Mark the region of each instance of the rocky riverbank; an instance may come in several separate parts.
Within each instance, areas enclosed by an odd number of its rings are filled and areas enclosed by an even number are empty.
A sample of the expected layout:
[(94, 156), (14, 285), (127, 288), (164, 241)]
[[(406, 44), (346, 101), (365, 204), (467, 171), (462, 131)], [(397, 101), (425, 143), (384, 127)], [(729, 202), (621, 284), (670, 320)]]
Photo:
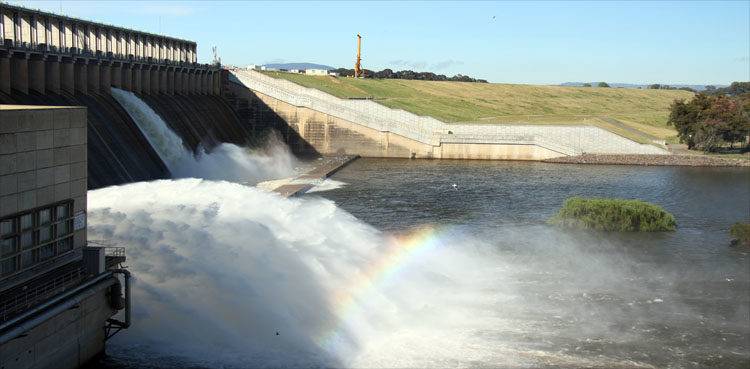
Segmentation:
[(750, 167), (750, 159), (746, 158), (728, 158), (716, 157), (705, 155), (619, 155), (597, 154), (583, 154), (583, 155), (555, 158), (544, 160), (547, 162), (558, 163), (581, 164), (604, 164), (627, 165), (664, 166), (702, 166), (725, 167), (729, 166)]

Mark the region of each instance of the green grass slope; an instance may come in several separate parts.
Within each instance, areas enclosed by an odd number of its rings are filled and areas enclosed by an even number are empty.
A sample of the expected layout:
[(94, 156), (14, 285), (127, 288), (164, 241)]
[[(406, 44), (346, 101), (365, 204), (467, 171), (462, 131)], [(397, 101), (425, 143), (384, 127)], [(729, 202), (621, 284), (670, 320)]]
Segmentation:
[(586, 124), (595, 125), (640, 142), (648, 142), (654, 139), (672, 139), (677, 133), (666, 124), (669, 113), (669, 106), (674, 99), (689, 99), (693, 93), (676, 90), (650, 90), (501, 84), (383, 79), (358, 79), (341, 77), (315, 76), (278, 72), (263, 72), (272, 77), (285, 79), (303, 86), (315, 88), (341, 98), (357, 98), (368, 97), (388, 107), (402, 109), (416, 114), (434, 117), (445, 122), (503, 123), (516, 124)]

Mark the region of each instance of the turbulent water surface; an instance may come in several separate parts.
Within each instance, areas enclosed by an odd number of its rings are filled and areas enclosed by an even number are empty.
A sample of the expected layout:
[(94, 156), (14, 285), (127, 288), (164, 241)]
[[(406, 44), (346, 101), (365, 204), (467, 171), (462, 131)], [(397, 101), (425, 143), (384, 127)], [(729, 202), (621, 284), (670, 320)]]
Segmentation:
[[(746, 169), (555, 165), (544, 163), (359, 159), (303, 198), (285, 199), (250, 184), (293, 174), (296, 162), (286, 149), (274, 142), (258, 152), (231, 146), (194, 156), (150, 108), (133, 94), (118, 97), (176, 177), (196, 177), (111, 187), (89, 192), (89, 237), (125, 246), (133, 275), (134, 325), (109, 341), (106, 366), (117, 368), (166, 367), (307, 367), (416, 368), (435, 367), (664, 368), (742, 368), (750, 366), (749, 262), (747, 250), (730, 248), (727, 230), (732, 223), (750, 218), (750, 175)], [(627, 234), (564, 231), (544, 223), (570, 195), (636, 198), (659, 204), (675, 215), (680, 227), (673, 233)]]
[[(136, 325), (110, 343), (110, 366), (213, 367), (506, 367), (741, 368), (750, 364), (748, 311), (748, 253), (728, 247), (727, 226), (748, 217), (750, 179), (746, 171), (731, 169), (657, 168), (618, 166), (581, 166), (502, 162), (409, 161), (361, 159), (333, 177), (348, 185), (298, 199), (285, 199), (247, 186), (191, 179), (136, 184), (90, 192), (91, 237), (107, 238), (129, 247), (129, 262), (138, 280), (135, 287)], [(627, 234), (565, 232), (543, 223), (571, 195), (635, 197), (662, 205), (677, 216), (680, 229), (675, 233)]]

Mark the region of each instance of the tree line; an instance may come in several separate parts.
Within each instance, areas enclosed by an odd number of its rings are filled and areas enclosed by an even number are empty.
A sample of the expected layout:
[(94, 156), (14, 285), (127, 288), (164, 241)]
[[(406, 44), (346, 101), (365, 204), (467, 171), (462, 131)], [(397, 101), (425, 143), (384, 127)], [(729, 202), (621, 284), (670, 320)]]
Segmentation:
[(739, 143), (742, 151), (747, 151), (750, 147), (748, 140), (750, 136), (750, 82), (734, 82), (729, 87), (709, 90), (703, 93), (698, 93), (689, 102), (682, 99), (676, 100), (671, 104), (668, 124), (673, 126), (677, 129), (680, 142), (686, 143), (689, 149), (698, 149), (707, 152), (717, 152), (727, 147), (734, 148), (734, 143)]
[[(458, 74), (451, 77), (442, 74), (438, 74), (430, 72), (417, 72), (409, 70), (394, 71), (388, 68), (378, 71), (374, 71), (366, 69), (363, 70), (365, 78), (388, 79), (422, 80), (431, 81), (447, 81), (470, 82), (488, 83), (488, 81), (483, 79), (476, 79), (466, 75)], [(331, 71), (336, 73), (341, 76), (350, 77), (354, 76), (354, 69), (339, 68)]]
[(693, 88), (687, 87), (674, 87), (669, 85), (659, 84), (652, 84), (647, 86), (648, 89), (652, 89), (671, 90), (682, 90), (692, 92), (696, 92)]
[(721, 95), (738, 96), (750, 93), (750, 82), (732, 82), (729, 86), (721, 88), (716, 88), (715, 86), (709, 85), (705, 86), (705, 93), (713, 95)]
[[(603, 88), (609, 88), (610, 86), (608, 83), (604, 82), (599, 82), (595, 85), (598, 87)], [(584, 83), (583, 82), (582, 87), (592, 87), (592, 84), (590, 83)]]

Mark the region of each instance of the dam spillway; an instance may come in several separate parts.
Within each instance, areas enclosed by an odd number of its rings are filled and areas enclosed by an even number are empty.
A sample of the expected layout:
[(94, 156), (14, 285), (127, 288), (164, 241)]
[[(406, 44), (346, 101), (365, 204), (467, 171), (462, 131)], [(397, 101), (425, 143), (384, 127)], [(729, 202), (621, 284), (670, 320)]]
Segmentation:
[(16, 104), (87, 107), (88, 155), (88, 188), (93, 189), (117, 184), (170, 177), (170, 172), (128, 113), (111, 95), (111, 88), (117, 88), (135, 93), (159, 113), (190, 149), (196, 151), (199, 146), (208, 149), (223, 142), (245, 144), (251, 141), (248, 131), (241, 126), (234, 112), (220, 96), (221, 70), (218, 66), (197, 63), (195, 42), (118, 27), (0, 3), (0, 104)]

